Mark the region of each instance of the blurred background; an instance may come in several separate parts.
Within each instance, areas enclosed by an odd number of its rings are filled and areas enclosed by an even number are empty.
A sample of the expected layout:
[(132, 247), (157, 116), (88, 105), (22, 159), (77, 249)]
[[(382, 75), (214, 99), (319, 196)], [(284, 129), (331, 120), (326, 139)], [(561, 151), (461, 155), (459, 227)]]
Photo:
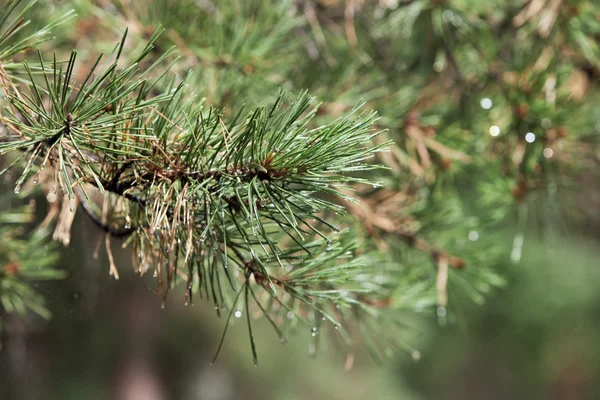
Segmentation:
[(108, 275), (106, 257), (91, 258), (97, 239), (84, 219), (74, 225), (74, 241), (61, 254), (61, 265), (70, 272), (66, 280), (37, 287), (46, 297), (53, 315), (49, 322), (35, 319), (26, 323), (17, 318), (7, 319), (0, 354), (0, 399), (362, 399), (367, 397), (381, 399), (596, 399), (600, 377), (599, 310), (598, 231), (573, 231), (569, 236), (548, 243), (535, 234), (528, 235), (528, 245), (518, 266), (507, 260), (501, 265), (508, 277), (508, 288), (491, 295), (485, 304), (461, 309), (460, 323), (440, 327), (436, 317), (410, 318), (410, 330), (418, 329), (422, 335), (411, 343), (421, 352), (419, 356), (398, 352), (382, 365), (376, 364), (365, 349), (355, 349), (349, 362), (344, 350), (333, 347), (314, 356), (309, 355), (309, 332), (301, 330), (284, 346), (265, 320), (256, 321), (259, 367), (253, 367), (245, 324), (233, 322), (222, 352), (214, 365), (210, 365), (224, 326), (224, 319), (217, 319), (211, 305), (199, 300), (191, 307), (182, 306), (183, 293), (173, 293), (163, 310), (152, 279), (142, 280), (127, 268), (130, 257), (124, 252), (117, 257), (122, 279), (116, 281)]
[[(194, 70), (194, 82), (208, 102), (230, 111), (242, 104), (267, 104), (282, 86), (294, 92), (306, 88), (324, 102), (320, 117), (327, 120), (346, 112), (361, 99), (381, 114), (381, 124), (403, 152), (389, 166), (394, 173), (381, 179), (383, 186), (399, 189), (408, 180), (417, 185), (413, 202), (402, 212), (420, 220), (422, 234), (451, 252), (472, 261), (465, 269), (486, 265), (507, 282), (492, 291), (483, 279), (475, 299), (451, 302), (449, 323), (443, 324), (435, 313), (416, 306), (405, 312), (407, 349), (377, 364), (360, 343), (348, 349), (329, 346), (312, 352), (309, 329), (300, 329), (284, 346), (265, 320), (256, 321), (259, 367), (253, 365), (244, 321), (233, 321), (220, 357), (211, 365), (225, 323), (209, 304), (197, 299), (192, 306), (184, 306), (182, 288), (171, 294), (163, 309), (151, 276), (140, 277), (131, 270), (131, 252), (112, 242), (120, 280), (109, 277), (107, 254), (96, 249), (103, 237), (84, 215), (76, 214), (70, 245), (57, 250), (64, 280), (35, 282), (35, 289), (45, 297), (51, 320), (31, 314), (26, 319), (2, 311), (3, 327), (0, 343), (0, 399), (364, 399), (600, 399), (600, 244), (600, 182), (598, 175), (600, 120), (599, 75), (600, 7), (596, 1), (514, 1), (372, 0), (269, 1), (159, 0), (145, 2), (118, 0), (39, 1), (31, 10), (33, 25), (40, 26), (74, 8), (79, 16), (58, 28), (45, 50), (66, 54), (74, 47), (88, 64), (100, 50), (109, 50), (128, 26), (132, 54), (159, 24), (167, 28), (158, 53), (175, 44), (182, 55), (175, 72)], [(427, 164), (420, 150), (405, 143), (410, 126), (435, 129), (427, 135), (443, 145)], [(35, 195), (36, 222), (47, 215), (46, 195)], [(30, 200), (0, 195), (0, 209), (23, 205)], [(18, 175), (8, 174), (0, 179), (0, 192), (11, 192)], [(535, 141), (536, 151), (523, 150), (525, 161), (508, 165), (522, 147)], [(459, 166), (465, 159), (450, 152), (447, 147), (468, 154), (472, 162)], [(562, 127), (569, 131), (563, 144), (554, 146)], [(434, 193), (441, 193), (439, 203), (426, 203)], [(362, 224), (355, 224), (357, 235), (368, 235)], [(482, 245), (464, 250), (467, 239)], [(407, 265), (428, 259), (408, 257)], [(393, 245), (390, 252), (405, 255)]]
[(63, 399), (68, 398), (113, 399), (315, 399), (361, 399), (367, 397), (386, 399), (501, 399), (508, 398), (595, 399), (600, 375), (600, 345), (598, 341), (600, 298), (597, 288), (599, 251), (597, 231), (582, 231), (548, 244), (532, 233), (520, 264), (515, 265), (507, 260), (503, 265), (509, 282), (508, 288), (492, 295), (483, 306), (473, 306), (462, 310), (460, 323), (440, 327), (435, 317), (411, 318), (411, 330), (418, 328), (423, 335), (412, 343), (421, 351), (418, 358), (400, 352), (382, 365), (375, 364), (366, 350), (358, 349), (350, 366), (343, 349), (332, 348), (315, 356), (309, 356), (309, 333), (302, 331), (291, 337), (288, 344), (282, 345), (265, 321), (256, 322), (260, 362), (257, 368), (253, 366), (244, 324), (233, 324), (221, 354), (214, 365), (210, 365), (224, 325), (210, 305), (197, 300), (192, 307), (182, 306), (182, 293), (172, 294), (164, 310), (151, 279), (142, 280), (127, 268), (130, 257), (124, 251), (117, 257), (122, 279), (116, 281), (108, 276), (105, 255), (96, 260), (91, 256), (98, 239), (85, 219), (78, 219), (70, 247), (61, 252), (61, 265), (70, 272), (66, 280), (37, 286), (47, 299), (53, 318), (48, 322), (40, 318), (25, 323), (16, 317), (7, 319), (0, 355), (0, 394), (7, 399)]

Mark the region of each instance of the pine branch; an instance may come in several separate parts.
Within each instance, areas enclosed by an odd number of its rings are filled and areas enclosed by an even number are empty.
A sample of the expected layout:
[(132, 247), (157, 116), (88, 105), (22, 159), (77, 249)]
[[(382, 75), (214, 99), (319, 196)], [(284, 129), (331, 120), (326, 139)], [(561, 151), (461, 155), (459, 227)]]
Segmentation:
[[(198, 106), (193, 94), (186, 94), (186, 81), (179, 83), (163, 74), (159, 79), (150, 78), (148, 71), (157, 68), (163, 57), (144, 70), (139, 67), (161, 34), (155, 34), (139, 56), (129, 64), (120, 65), (127, 31), (107, 66), (100, 68), (100, 55), (81, 84), (73, 82), (77, 54), (74, 50), (67, 62), (54, 59), (48, 64), (38, 52), (39, 66), (23, 63), (28, 78), (18, 83), (12, 83), (8, 74), (3, 75), (4, 89), (8, 102), (0, 121), (9, 130), (0, 143), (0, 155), (19, 152), (28, 160), (15, 186), (16, 194), (30, 175), (48, 169), (54, 176), (54, 184), (69, 200), (72, 213), (78, 204), (97, 226), (111, 236), (128, 237), (139, 254), (136, 269), (142, 273), (151, 268), (157, 277), (157, 289), (166, 297), (175, 282), (178, 270), (187, 269), (187, 295), (190, 300), (195, 270), (199, 293), (211, 297), (217, 308), (233, 306), (222, 282), (227, 281), (231, 291), (237, 286), (228, 266), (231, 262), (238, 265), (242, 274), (246, 305), (250, 300), (250, 285), (257, 284), (281, 305), (288, 301), (277, 297), (277, 286), (305, 305), (294, 312), (304, 315), (315, 312), (335, 321), (322, 307), (337, 301), (364, 308), (355, 292), (366, 298), (367, 289), (349, 288), (342, 291), (338, 286), (360, 272), (356, 260), (341, 268), (340, 252), (323, 252), (323, 245), (332, 246), (334, 226), (322, 217), (326, 211), (343, 212), (343, 208), (329, 199), (336, 196), (351, 200), (341, 190), (359, 182), (369, 182), (359, 175), (379, 167), (365, 162), (386, 145), (365, 147), (377, 133), (372, 130), (374, 114), (354, 111), (326, 125), (317, 126), (312, 123), (317, 109), (304, 91), (292, 102), (282, 91), (271, 107), (260, 107), (246, 114), (241, 110), (228, 121), (215, 109)], [(93, 199), (96, 191), (110, 194), (97, 206)], [(295, 272), (279, 277), (276, 271), (286, 266)], [(153, 90), (163, 85), (167, 90), (157, 95)], [(325, 269), (310, 271), (331, 264), (329, 278)]]
[[(9, 313), (17, 313), (25, 318), (30, 311), (44, 318), (50, 318), (50, 312), (45, 306), (45, 300), (34, 288), (35, 282), (64, 278), (67, 274), (55, 268), (58, 258), (56, 247), (50, 241), (46, 230), (36, 230), (29, 232), (25, 232), (25, 227), (30, 228), (33, 221), (33, 203), (27, 206), (2, 210), (0, 217), (0, 304), (3, 310)], [(7, 201), (6, 195), (1, 195), (0, 199), (4, 205)], [(0, 318), (0, 329), (3, 324)]]
[[(586, 3), (558, 9), (549, 3), (535, 12), (522, 5), (495, 8), (419, 0), (388, 8), (385, 2), (346, 3), (300, 4), (262, 0), (256, 10), (242, 0), (202, 3), (180, 0), (173, 12), (163, 13), (169, 2), (154, 0), (151, 7), (117, 5), (111, 12), (89, 5), (100, 22), (114, 32), (128, 25), (136, 35), (124, 35), (109, 57), (100, 56), (84, 71), (77, 51), (65, 61), (39, 50), (36, 63), (23, 52), (49, 38), (51, 29), (71, 18), (66, 14), (36, 33), (27, 33), (26, 13), (34, 3), (11, 0), (0, 13), (0, 80), (4, 94), (0, 116), (0, 154), (23, 172), (15, 184), (17, 193), (31, 181), (63, 198), (58, 237), (67, 242), (74, 209), (80, 207), (106, 235), (108, 252), (110, 236), (122, 237), (135, 253), (135, 268), (140, 274), (152, 269), (164, 299), (178, 281), (184, 281), (187, 303), (197, 294), (213, 303), (218, 313), (228, 311), (228, 321), (246, 314), (253, 357), (257, 355), (250, 313), (260, 310), (281, 338), (300, 321), (308, 325), (315, 349), (322, 326), (337, 327), (337, 338), (349, 342), (349, 321), (358, 326), (374, 355), (388, 354), (391, 345), (402, 346), (402, 320), (397, 311), (437, 306), (441, 322), (446, 321), (446, 307), (465, 295), (480, 304), (490, 287), (504, 284), (494, 269), (505, 257), (498, 233), (517, 212), (521, 231), (528, 225), (521, 211), (544, 190), (554, 200), (564, 187), (566, 172), (596, 166), (595, 103), (577, 101), (592, 90), (599, 57), (594, 8)], [(388, 154), (384, 149), (378, 130), (385, 130), (393, 143)], [(326, 103), (319, 109), (301, 88), (308, 88)], [(380, 119), (351, 106), (367, 100), (363, 108), (379, 110)], [(282, 92), (273, 96), (280, 85), (300, 94), (295, 99)], [(184, 59), (180, 61), (167, 43), (177, 44)], [(296, 33), (308, 44), (306, 58)], [(351, 191), (362, 183), (358, 197)], [(577, 75), (583, 84), (570, 83)], [(391, 169), (378, 168), (379, 160)]]

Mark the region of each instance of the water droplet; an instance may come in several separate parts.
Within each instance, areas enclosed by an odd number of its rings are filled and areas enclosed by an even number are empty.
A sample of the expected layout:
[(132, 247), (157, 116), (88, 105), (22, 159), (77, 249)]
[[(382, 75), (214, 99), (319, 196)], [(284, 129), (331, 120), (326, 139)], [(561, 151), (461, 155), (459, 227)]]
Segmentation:
[(440, 317), (444, 317), (448, 314), (447, 313), (446, 307), (442, 306), (439, 306), (437, 309), (437, 315)]
[(288, 311), (286, 315), (289, 320), (290, 318), (290, 320), (294, 318), (295, 316), (294, 312), (290, 311)]
[(315, 337), (318, 333), (318, 329), (317, 327), (313, 327), (311, 330), (311, 336)]
[(511, 260), (516, 263), (520, 261), (522, 252), (522, 247), (524, 242), (524, 238), (523, 234), (518, 234), (514, 237), (513, 244), (513, 245), (511, 253)]
[(322, 319), (324, 321), (326, 321), (326, 317), (323, 316)]
[(494, 125), (489, 128), (489, 134), (494, 137), (497, 137), (500, 133), (500, 128), (498, 126)]
[(528, 132), (525, 136), (525, 140), (529, 143), (533, 143), (536, 139), (536, 137), (534, 133), (532, 132)]
[(237, 310), (234, 314), (234, 316), (237, 318), (241, 318), (242, 314), (242, 312), (238, 310), (238, 312)]
[(488, 98), (482, 98), (480, 102), (481, 107), (486, 110), (488, 110), (492, 108), (493, 104), (492, 100)]
[(335, 330), (339, 330), (340, 326), (340, 324), (335, 324), (334, 327)]
[(14, 193), (18, 195), (20, 192), (20, 187), (21, 185), (19, 184), (15, 186)]
[(421, 355), (419, 351), (417, 350), (413, 350), (411, 354), (411, 356), (414, 362), (419, 362), (421, 358)]
[(340, 309), (340, 305), (339, 304), (335, 304), (335, 308), (338, 309)]
[(546, 129), (550, 129), (552, 127), (552, 123), (550, 119), (548, 118), (544, 118), (541, 120), (541, 124), (542, 128)]
[(450, 10), (447, 9), (443, 11), (442, 15), (442, 19), (446, 22), (452, 22), (454, 18), (454, 13)]
[(469, 240), (473, 241), (477, 241), (479, 237), (479, 235), (477, 231), (470, 231), (468, 235)]
[(205, 235), (201, 235), (199, 239), (200, 242), (204, 242), (206, 239)]
[(125, 223), (124, 228), (125, 229), (131, 229), (131, 225), (129, 223)]
[(543, 151), (543, 156), (548, 159), (552, 157), (554, 152), (553, 151), (551, 148), (545, 148)]
[(327, 247), (331, 247), (332, 245), (332, 241), (331, 240), (327, 240)]
[(38, 173), (34, 175), (33, 182), (34, 184), (38, 184), (39, 180), (39, 173)]

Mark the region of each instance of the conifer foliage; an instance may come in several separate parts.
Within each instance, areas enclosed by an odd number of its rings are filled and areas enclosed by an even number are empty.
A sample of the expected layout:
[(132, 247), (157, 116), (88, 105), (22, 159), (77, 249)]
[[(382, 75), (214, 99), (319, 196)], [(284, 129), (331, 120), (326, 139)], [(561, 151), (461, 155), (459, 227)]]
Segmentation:
[[(3, 195), (0, 213), (0, 294), (4, 311), (25, 313), (27, 308), (47, 317), (43, 302), (26, 281), (62, 277), (56, 269), (56, 249), (46, 237), (49, 224), (55, 224), (54, 238), (68, 246), (74, 214), (83, 214), (104, 233), (110, 275), (120, 278), (111, 251), (111, 239), (121, 238), (131, 250), (135, 272), (155, 275), (158, 294), (164, 298), (177, 286), (183, 287), (186, 304), (203, 298), (227, 321), (223, 339), (231, 318), (246, 318), (254, 361), (258, 360), (252, 326), (258, 310), (281, 338), (301, 323), (316, 341), (323, 329), (331, 329), (335, 337), (349, 343), (358, 330), (376, 358), (403, 345), (401, 310), (436, 310), (441, 323), (453, 318), (452, 305), (468, 298), (480, 303), (491, 287), (505, 284), (494, 268), (509, 256), (518, 263), (528, 220), (526, 207), (546, 192), (551, 207), (564, 191), (563, 178), (581, 166), (597, 165), (596, 143), (599, 115), (580, 101), (589, 92), (598, 92), (592, 80), (599, 75), (598, 10), (590, 4), (531, 1), (478, 10), (470, 1), (235, 1), (154, 0), (149, 8), (118, 0), (99, 6), (76, 1), (77, 14), (59, 8), (51, 21), (35, 12), (44, 2), (10, 0), (0, 12), (0, 80), (2, 87), (0, 122), (0, 166), (7, 177), (14, 177), (14, 195)], [(122, 36), (107, 54), (88, 48), (64, 52), (68, 25), (95, 37), (111, 36), (88, 27), (99, 21), (110, 32), (123, 28)], [(41, 228), (31, 229), (31, 209), (8, 209), (3, 203), (16, 203), (43, 191), (51, 205)], [(523, 224), (511, 245), (497, 243), (494, 234), (513, 216)], [(28, 17), (43, 28), (29, 30)], [(309, 91), (324, 102), (317, 105)], [(45, 50), (56, 42), (57, 52)]]

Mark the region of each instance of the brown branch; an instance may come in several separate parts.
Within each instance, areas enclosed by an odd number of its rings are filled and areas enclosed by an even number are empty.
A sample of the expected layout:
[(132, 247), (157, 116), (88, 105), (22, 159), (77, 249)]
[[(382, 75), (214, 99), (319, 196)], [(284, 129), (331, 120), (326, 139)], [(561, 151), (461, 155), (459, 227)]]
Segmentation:
[(111, 225), (104, 223), (100, 217), (98, 216), (81, 191), (80, 187), (74, 187), (74, 192), (85, 213), (92, 221), (97, 226), (105, 232), (111, 236), (119, 238), (122, 237), (126, 237), (130, 235), (138, 229), (132, 226), (128, 228), (124, 227), (115, 227)]
[(465, 261), (458, 257), (450, 255), (447, 253), (435, 247), (425, 240), (416, 236), (415, 234), (405, 232), (398, 231), (394, 232), (389, 232), (412, 247), (429, 254), (436, 264), (439, 264), (442, 259), (448, 260), (448, 264), (454, 268), (459, 269), (464, 268), (466, 264)]
[(242, 263), (244, 272), (253, 276), (257, 284), (263, 287), (268, 290), (270, 289), (268, 283), (270, 281), (285, 289), (289, 286), (287, 283), (279, 278), (268, 276), (258, 269), (255, 260), (248, 260), (235, 245), (229, 246)]
[[(345, 205), (362, 223), (369, 235), (382, 243), (382, 236), (395, 236), (410, 246), (429, 254), (437, 266), (442, 258), (447, 259), (449, 265), (457, 269), (462, 269), (466, 265), (465, 261), (458, 257), (450, 255), (444, 251), (435, 247), (425, 240), (416, 236), (416, 234), (404, 231), (399, 226), (399, 220), (390, 218), (386, 215), (381, 215), (375, 211), (367, 201), (363, 201), (359, 204), (346, 201)], [(384, 243), (379, 245), (386, 245)]]

